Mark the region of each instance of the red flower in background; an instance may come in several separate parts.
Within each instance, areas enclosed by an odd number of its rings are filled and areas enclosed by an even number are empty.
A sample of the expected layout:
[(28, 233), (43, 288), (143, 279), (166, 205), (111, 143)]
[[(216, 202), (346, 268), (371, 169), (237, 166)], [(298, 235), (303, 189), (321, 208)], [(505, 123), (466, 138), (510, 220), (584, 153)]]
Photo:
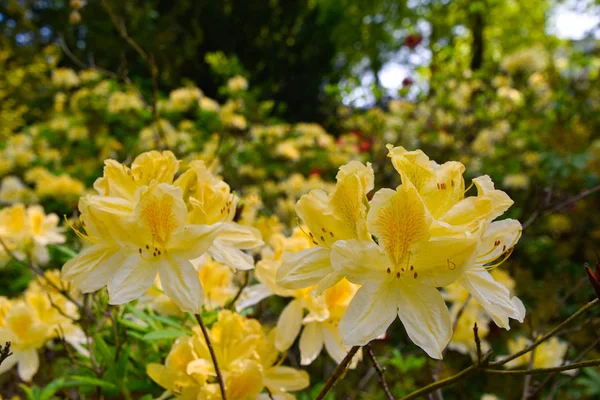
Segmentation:
[(404, 45), (410, 48), (411, 50), (415, 48), (421, 43), (423, 39), (421, 35), (417, 34), (410, 34), (405, 38), (404, 43)]

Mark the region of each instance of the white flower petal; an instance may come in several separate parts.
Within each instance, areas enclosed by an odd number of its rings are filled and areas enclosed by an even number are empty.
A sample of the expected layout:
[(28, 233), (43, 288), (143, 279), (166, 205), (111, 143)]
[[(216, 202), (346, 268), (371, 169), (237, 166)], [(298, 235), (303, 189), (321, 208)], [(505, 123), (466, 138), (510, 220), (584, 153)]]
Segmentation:
[(26, 382), (30, 382), (38, 370), (39, 368), (39, 357), (37, 351), (31, 348), (22, 351), (19, 355), (18, 366), (18, 374), (21, 379)]
[(376, 244), (370, 241), (348, 240), (339, 240), (333, 245), (331, 253), (331, 263), (333, 268), (341, 274), (346, 276), (351, 282), (363, 285), (371, 282), (376, 283), (380, 283), (388, 278), (386, 270), (390, 264), (390, 260), (384, 251)]
[(201, 312), (204, 301), (204, 292), (200, 282), (198, 274), (191, 263), (187, 260), (180, 258), (167, 257), (165, 262), (160, 263), (159, 270), (160, 280), (165, 293), (182, 311), (197, 314)]
[(443, 350), (451, 339), (452, 333), (452, 324), (450, 314), (441, 294), (436, 288), (424, 285), (419, 285), (411, 286), (403, 285), (401, 289), (398, 293), (398, 314), (405, 328), (410, 339), (418, 346), (425, 350), (430, 357), (437, 359), (441, 359)]
[(482, 268), (477, 268), (466, 272), (459, 282), (490, 315), (497, 325), (505, 329), (510, 329), (509, 322), (509, 318), (513, 318), (522, 322), (524, 315), (524, 307), (520, 304), (515, 305), (508, 289), (503, 285), (495, 280), (489, 272)]
[(280, 316), (276, 326), (276, 330), (275, 347), (280, 351), (285, 351), (292, 345), (299, 333), (302, 326), (303, 314), (303, 304), (298, 300), (293, 300), (285, 307)]
[(323, 330), (321, 324), (317, 322), (311, 322), (305, 325), (301, 335), (299, 344), (301, 359), (301, 365), (309, 365), (315, 360), (322, 350), (323, 344)]
[(340, 320), (339, 331), (341, 332), (344, 344), (352, 346), (357, 345), (363, 345), (383, 334), (392, 323), (396, 317), (397, 309), (397, 290), (394, 279), (389, 281), (381, 283), (375, 283), (371, 282), (363, 286), (359, 289), (349, 305), (348, 309)]
[(130, 254), (123, 262), (121, 266), (107, 286), (110, 298), (109, 303), (115, 305), (127, 303), (140, 297), (153, 285), (158, 271), (158, 262), (152, 262), (142, 259), (139, 254)]
[(250, 255), (245, 253), (241, 250), (225, 242), (221, 242), (218, 238), (209, 249), (208, 251), (213, 259), (238, 270), (249, 270), (254, 268), (254, 258)]
[(254, 305), (258, 303), (269, 296), (273, 295), (273, 292), (269, 289), (267, 285), (261, 283), (246, 287), (242, 292), (239, 299), (236, 303), (236, 311), (240, 311), (246, 308)]

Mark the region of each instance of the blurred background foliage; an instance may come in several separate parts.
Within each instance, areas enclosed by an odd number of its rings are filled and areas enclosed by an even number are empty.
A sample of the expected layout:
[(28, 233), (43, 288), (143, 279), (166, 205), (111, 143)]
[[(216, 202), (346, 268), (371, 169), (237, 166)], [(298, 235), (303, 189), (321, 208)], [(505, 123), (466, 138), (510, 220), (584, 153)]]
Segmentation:
[[(543, 332), (591, 298), (593, 291), (586, 284), (583, 263), (596, 264), (595, 250), (600, 252), (600, 201), (596, 192), (600, 179), (600, 59), (597, 3), (547, 0), (377, 0), (161, 1), (7, 0), (0, 3), (0, 200), (5, 206), (17, 202), (42, 203), (47, 211), (72, 216), (78, 200), (101, 174), (104, 158), (129, 162), (139, 152), (158, 147), (168, 148), (185, 161), (198, 157), (208, 160), (242, 198), (240, 212), (251, 210), (266, 240), (276, 231), (289, 233), (296, 223), (293, 207), (299, 196), (314, 188), (328, 188), (339, 166), (352, 159), (374, 162), (378, 187), (399, 182), (386, 156), (385, 143), (423, 149), (435, 161), (459, 160), (467, 166), (467, 178), (486, 173), (516, 201), (509, 214), (527, 226), (513, 256), (503, 267), (516, 282), (515, 291), (528, 307), (527, 322), (507, 333), (491, 325), (487, 338), (499, 355), (506, 350), (508, 337)], [(393, 393), (398, 397), (429, 382), (434, 364), (404, 338), (403, 328), (397, 322), (386, 340), (373, 347), (388, 371)], [(522, 378), (474, 377), (445, 391), (446, 398), (478, 398), (486, 392), (508, 399), (521, 397)], [(558, 376), (554, 398), (596, 398), (600, 393), (599, 371), (590, 368), (574, 378)], [(335, 392), (355, 398), (380, 398), (381, 394), (368, 360), (339, 384)], [(572, 359), (598, 336), (598, 312), (562, 339), (570, 344), (564, 359)], [(554, 17), (570, 10), (596, 21), (574, 39), (556, 35)], [(13, 262), (0, 271), (1, 295), (19, 295), (33, 276)], [(299, 398), (312, 398), (333, 367), (333, 361), (323, 356), (308, 368), (314, 387)], [(285, 302), (272, 298), (252, 312), (264, 321), (274, 323)], [(161, 392), (146, 379), (143, 366), (124, 366), (141, 391)], [(445, 376), (471, 363), (469, 355), (450, 354), (441, 372)], [(135, 342), (139, 352), (166, 353), (173, 337), (155, 343)], [(152, 59), (158, 73), (154, 83), (150, 66), (120, 34), (114, 22)], [(54, 247), (48, 267), (59, 268), (69, 255)], [(41, 387), (52, 378), (48, 370), (38, 378)]]

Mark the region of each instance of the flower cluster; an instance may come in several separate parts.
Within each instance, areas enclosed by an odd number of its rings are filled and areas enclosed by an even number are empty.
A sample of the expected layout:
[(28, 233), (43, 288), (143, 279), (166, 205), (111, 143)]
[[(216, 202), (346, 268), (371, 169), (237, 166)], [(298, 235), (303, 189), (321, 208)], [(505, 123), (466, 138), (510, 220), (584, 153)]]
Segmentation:
[(192, 262), (206, 254), (230, 267), (244, 270), (253, 268), (254, 259), (242, 251), (262, 245), (258, 230), (232, 222), (236, 209), (237, 200), (227, 184), (208, 170), (203, 161), (190, 162), (186, 170), (178, 176), (179, 162), (171, 152), (152, 151), (139, 155), (129, 168), (113, 160), (106, 160), (103, 177), (96, 180), (94, 184), (97, 194), (84, 196), (79, 203), (81, 229), (75, 232), (90, 244), (76, 257), (63, 266), (63, 275), (85, 294), (107, 286), (111, 304), (123, 304), (140, 297), (152, 287), (158, 275), (165, 294), (184, 312), (200, 313), (204, 300), (204, 294), (198, 274)]
[(84, 332), (73, 323), (79, 318), (78, 310), (75, 304), (65, 298), (59, 291), (67, 291), (71, 289), (68, 283), (61, 278), (57, 270), (46, 271), (44, 276), (32, 281), (22, 297), (15, 299), (0, 297), (0, 343), (11, 342), (11, 350), (13, 354), (0, 365), (0, 375), (16, 365), (20, 379), (29, 382), (38, 370), (40, 363), (38, 351), (54, 339), (58, 338), (65, 341), (75, 348), (81, 354), (85, 356), (89, 354), (87, 349), (83, 345), (86, 340)]
[[(218, 321), (214, 323), (209, 333), (223, 378), (227, 398), (232, 400), (280, 398), (284, 399), (295, 398), (287, 392), (305, 389), (309, 384), (309, 377), (306, 372), (281, 365), (284, 355), (280, 355), (275, 346), (275, 330), (266, 333), (257, 320), (249, 319), (229, 311), (221, 311), (218, 316)], [(180, 337), (173, 346), (164, 364), (148, 364), (147, 369), (148, 376), (179, 399), (221, 399), (215, 371), (206, 341), (197, 326), (191, 336)]]
[(478, 194), (465, 197), (464, 166), (456, 161), (440, 165), (432, 161), (421, 151), (411, 151), (388, 145), (389, 156), (403, 183), (395, 190), (385, 188), (378, 190), (369, 201), (367, 195), (374, 187), (374, 175), (370, 165), (352, 162), (340, 168), (335, 189), (331, 194), (315, 189), (300, 199), (296, 206), (297, 214), (307, 227), (307, 235), (315, 246), (298, 252), (284, 255), (284, 264), (277, 270), (277, 283), (286, 289), (301, 289), (316, 285), (316, 293), (322, 293), (344, 279), (360, 286), (338, 324), (345, 345), (363, 345), (383, 335), (398, 315), (410, 339), (434, 358), (440, 358), (452, 335), (451, 315), (438, 288), (457, 282), (471, 293), (474, 299), (487, 311), (498, 326), (509, 329), (508, 318), (523, 321), (525, 310), (519, 299), (510, 296), (509, 290), (491, 276), (489, 271), (497, 267), (509, 257), (521, 233), (521, 225), (515, 220), (492, 221), (504, 213), (513, 203), (504, 192), (496, 189), (488, 175), (473, 179)]
[(18, 203), (0, 210), (0, 238), (3, 242), (0, 246), (0, 265), (10, 259), (10, 253), (20, 259), (28, 259), (39, 264), (46, 264), (50, 259), (47, 245), (64, 243), (66, 239), (62, 232), (62, 228), (58, 226), (59, 219), (56, 214), (45, 214), (43, 208), (38, 205), (26, 207), (22, 204)]

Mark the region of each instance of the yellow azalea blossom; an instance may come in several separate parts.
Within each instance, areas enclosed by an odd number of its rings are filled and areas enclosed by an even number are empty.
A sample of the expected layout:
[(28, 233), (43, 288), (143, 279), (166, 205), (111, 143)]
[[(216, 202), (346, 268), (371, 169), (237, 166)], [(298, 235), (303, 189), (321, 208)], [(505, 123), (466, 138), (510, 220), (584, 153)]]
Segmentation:
[(29, 382), (38, 370), (39, 366), (39, 356), (37, 351), (44, 345), (52, 333), (51, 327), (39, 320), (35, 309), (23, 301), (16, 301), (5, 314), (3, 323), (0, 327), (0, 342), (4, 343), (10, 341), (12, 354), (0, 365), (0, 374), (4, 373), (16, 365), (19, 376), (22, 380)]
[(409, 181), (394, 189), (381, 189), (374, 195), (367, 217), (368, 231), (378, 238), (378, 243), (362, 240), (341, 240), (334, 243), (331, 258), (332, 265), (341, 274), (346, 275), (349, 281), (361, 285), (340, 322), (340, 330), (347, 345), (363, 345), (383, 334), (398, 315), (401, 320), (410, 339), (434, 358), (440, 358), (452, 335), (451, 316), (437, 287), (445, 286), (453, 282), (463, 274), (464, 268), (472, 263), (478, 243), (478, 236), (460, 237), (456, 235), (448, 237), (432, 235), (433, 219), (417, 190)]
[(193, 351), (192, 338), (185, 336), (177, 339), (167, 357), (164, 365), (153, 363), (147, 365), (146, 370), (151, 379), (171, 393), (176, 395), (181, 399), (196, 399), (197, 394), (200, 389), (206, 382), (206, 376), (193, 373), (189, 374), (187, 370), (188, 364), (195, 360), (195, 355)]
[(139, 155), (129, 168), (111, 160), (105, 163), (104, 176), (95, 182), (94, 187), (100, 195), (88, 195), (80, 200), (81, 221), (86, 233), (77, 233), (93, 244), (63, 267), (64, 277), (73, 281), (75, 287), (85, 293), (97, 290), (107, 285), (111, 304), (121, 304), (138, 298), (152, 286), (158, 273), (164, 291), (183, 312), (199, 313), (204, 300), (204, 294), (196, 271), (191, 262), (208, 252), (216, 260), (238, 269), (252, 269), (253, 258), (241, 251), (262, 244), (258, 230), (232, 222), (235, 211), (235, 200), (227, 185), (210, 174), (202, 162), (190, 163), (190, 168), (173, 182), (180, 163), (171, 152), (152, 151)]
[(203, 255), (212, 244), (217, 231), (214, 226), (186, 224), (187, 210), (183, 200), (181, 188), (164, 183), (152, 181), (149, 186), (142, 186), (135, 193), (136, 203), (131, 203), (121, 198), (94, 196), (86, 196), (80, 203), (80, 210), (87, 230), (91, 228), (89, 239), (95, 243), (77, 257), (67, 262), (63, 268), (63, 277), (74, 280), (74, 285), (85, 293), (97, 290), (107, 284), (111, 304), (122, 304), (138, 298), (151, 287), (158, 273), (165, 292), (184, 312), (199, 313), (202, 307), (204, 295), (198, 276), (190, 261)]
[(466, 234), (475, 236), (476, 230), (482, 236), (476, 254), (476, 258), (465, 269), (464, 274), (458, 281), (491, 316), (498, 326), (509, 329), (509, 317), (522, 322), (526, 312), (521, 301), (515, 297), (511, 297), (509, 290), (493, 278), (488, 271), (498, 266), (509, 257), (521, 234), (522, 228), (518, 221), (510, 219), (491, 222), (503, 213), (514, 203), (505, 193), (496, 189), (489, 175), (476, 178), (472, 181), (477, 188), (477, 195), (464, 198), (464, 181), (462, 175), (465, 169), (461, 163), (449, 162), (439, 165), (431, 160), (421, 151), (408, 151), (401, 147), (394, 147), (388, 144), (389, 156), (404, 182), (414, 184), (434, 220), (433, 232), (439, 235)]
[(307, 234), (316, 246), (296, 253), (287, 255), (282, 266), (277, 272), (277, 283), (285, 288), (292, 289), (304, 288), (309, 286), (318, 285), (317, 292), (321, 293), (344, 277), (331, 266), (330, 257), (332, 246), (339, 240), (356, 239), (366, 241), (370, 240), (370, 236), (367, 230), (366, 215), (367, 211), (367, 193), (373, 189), (374, 183), (373, 169), (370, 164), (364, 165), (356, 161), (352, 161), (340, 168), (336, 178), (337, 182), (335, 189), (330, 195), (319, 189), (312, 190), (309, 194), (302, 196), (296, 205), (296, 211), (299, 217), (308, 228)]
[(86, 342), (86, 336), (82, 329), (73, 323), (79, 318), (79, 313), (75, 304), (65, 298), (65, 296), (57, 291), (55, 287), (69, 292), (69, 285), (61, 279), (59, 270), (49, 270), (44, 273), (44, 278), (39, 277), (30, 284), (24, 295), (25, 301), (35, 310), (38, 320), (52, 328), (52, 337), (58, 337), (63, 339), (77, 350), (81, 354), (88, 356), (90, 352), (83, 346)]
[(50, 214), (46, 215), (42, 207), (37, 205), (26, 208), (23, 204), (19, 203), (0, 211), (0, 236), (8, 247), (13, 251), (16, 256), (20, 258), (31, 257), (33, 262), (40, 264), (46, 264), (50, 258), (47, 246), (51, 244), (59, 244), (64, 243), (66, 239), (62, 232), (62, 228), (58, 227), (59, 217), (55, 214)]

